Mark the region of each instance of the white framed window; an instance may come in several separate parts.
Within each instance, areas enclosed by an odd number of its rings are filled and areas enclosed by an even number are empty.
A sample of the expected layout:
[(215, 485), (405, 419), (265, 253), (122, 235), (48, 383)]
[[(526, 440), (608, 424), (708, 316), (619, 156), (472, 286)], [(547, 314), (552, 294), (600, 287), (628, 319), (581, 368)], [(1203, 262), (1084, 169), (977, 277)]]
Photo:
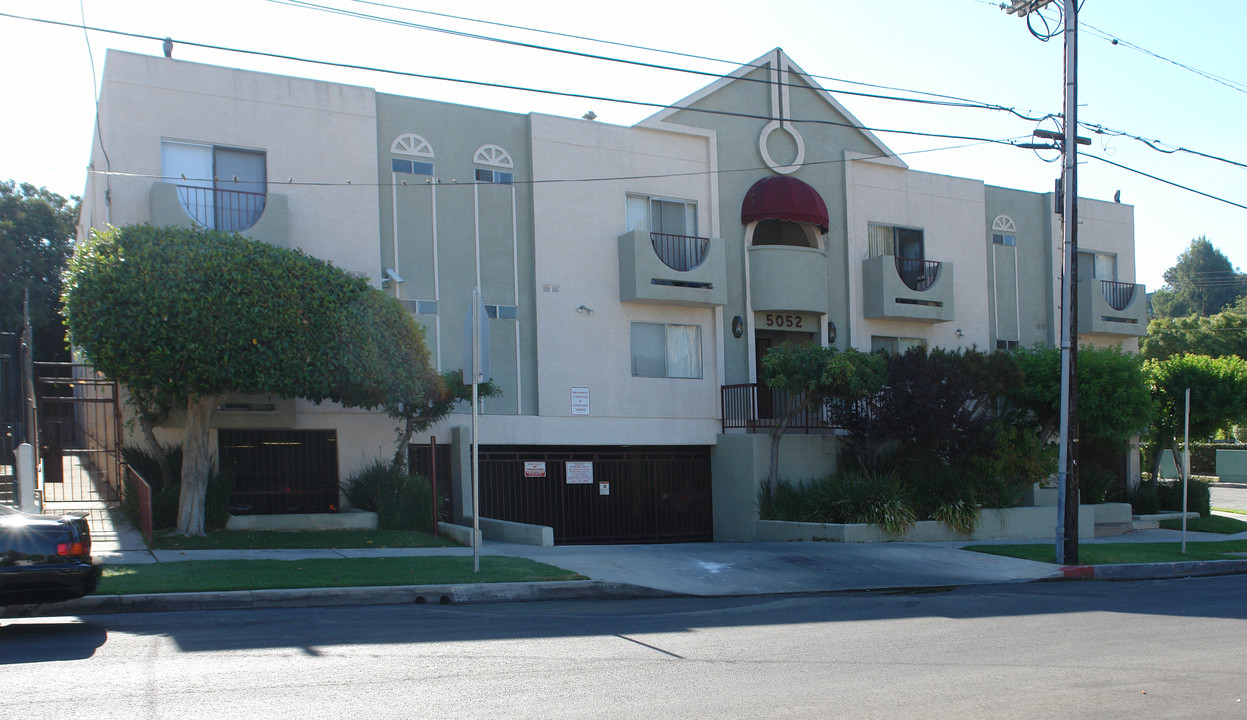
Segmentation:
[(634, 377), (680, 378), (701, 379), (702, 374), (701, 326), (692, 325), (633, 322), (631, 327), (632, 373)]
[(412, 160), (397, 158), (391, 158), (392, 171), (396, 173), (421, 175), (428, 176), (433, 176), (434, 172), (434, 165), (432, 162)]
[(430, 144), (422, 137), (413, 133), (406, 133), (398, 136), (392, 143), (391, 148), (391, 154), (421, 157), (434, 158), (434, 153)]
[(992, 237), (993, 239), (993, 243), (997, 245), (1008, 246), (1016, 246), (1016, 236), (1011, 234), (994, 233)]
[(253, 226), (263, 213), (266, 202), (266, 155), (265, 151), (187, 142), (165, 140), (161, 142), (162, 176), (176, 186), (179, 202), (196, 223), (208, 228), (228, 232), (243, 231)]
[(518, 320), (518, 307), (513, 305), (494, 305), (486, 304), (485, 308), (487, 316), (491, 319)]
[(927, 343), (925, 339), (917, 338), (895, 337), (885, 336), (877, 336), (871, 335), (871, 352), (881, 352), (892, 355), (902, 354), (915, 347), (925, 347)]
[(1093, 251), (1078, 251), (1077, 256), (1078, 264), (1077, 273), (1079, 278), (1093, 278), (1105, 281), (1117, 281), (1117, 254)]
[(626, 231), (640, 230), (654, 234), (697, 237), (697, 202), (674, 199), (662, 198), (628, 193), (626, 197)]
[(923, 229), (871, 223), (868, 226), (868, 247), (869, 257), (887, 256), (888, 255), (916, 260), (925, 260), (925, 238)]
[(478, 148), (474, 154), (473, 162), (477, 164), (508, 168), (514, 168), (514, 163), (508, 152), (504, 149), (496, 145), (489, 144)]
[(475, 180), (478, 182), (496, 184), (505, 184), (510, 185), (514, 183), (514, 177), (513, 173), (488, 169), (477, 168), (475, 171)]

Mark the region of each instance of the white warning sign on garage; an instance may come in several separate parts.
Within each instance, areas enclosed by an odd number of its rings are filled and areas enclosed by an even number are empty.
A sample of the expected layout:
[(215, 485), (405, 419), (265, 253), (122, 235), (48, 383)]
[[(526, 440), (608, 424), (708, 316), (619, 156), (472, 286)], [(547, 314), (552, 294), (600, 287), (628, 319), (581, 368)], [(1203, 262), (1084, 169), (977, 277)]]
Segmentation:
[(566, 484), (593, 484), (593, 462), (588, 462), (570, 461), (566, 463)]

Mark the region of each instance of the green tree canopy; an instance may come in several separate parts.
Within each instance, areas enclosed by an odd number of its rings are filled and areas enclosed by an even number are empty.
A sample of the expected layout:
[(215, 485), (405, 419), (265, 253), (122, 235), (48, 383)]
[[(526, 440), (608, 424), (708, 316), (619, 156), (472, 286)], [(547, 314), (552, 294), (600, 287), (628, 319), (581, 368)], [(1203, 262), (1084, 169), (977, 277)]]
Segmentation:
[(862, 353), (853, 349), (840, 351), (833, 347), (824, 347), (811, 343), (790, 343), (772, 347), (762, 359), (762, 370), (767, 383), (772, 389), (787, 392), (788, 398), (785, 407), (779, 409), (779, 415), (771, 432), (771, 449), (769, 482), (771, 494), (774, 498), (778, 490), (778, 464), (780, 439), (793, 419), (811, 408), (819, 407), (831, 400), (852, 401), (872, 394), (882, 386), (886, 377), (886, 362), (881, 356)]
[(1243, 308), (1243, 298), (1238, 303), (1221, 312), (1206, 316), (1193, 316), (1174, 318), (1155, 318), (1149, 324), (1147, 334), (1143, 341), (1141, 353), (1145, 359), (1162, 359), (1181, 354), (1206, 355), (1212, 357), (1220, 357), (1232, 355), (1247, 359), (1247, 308)]
[[(1115, 347), (1084, 346), (1078, 350), (1078, 405), (1080, 437), (1101, 441), (1120, 448), (1147, 429), (1152, 418), (1152, 402), (1140, 357), (1126, 353)], [(1021, 376), (1021, 382), (1006, 390), (1006, 398), (1012, 410), (1032, 418), (1045, 442), (1052, 441), (1060, 422), (1060, 382), (1061, 372), (1060, 349), (1051, 345), (1014, 350), (1011, 354)]]
[(24, 296), (29, 291), (30, 318), (34, 339), (35, 358), (41, 360), (68, 359), (65, 328), (59, 315), (62, 272), (72, 249), (79, 206), (78, 198), (67, 199), (45, 189), (9, 180), (0, 182), (0, 330), (18, 332), (22, 329)]
[(1226, 256), (1222, 253), (1204, 236), (1200, 236), (1179, 256), (1176, 265), (1168, 269), (1163, 276), (1166, 286), (1153, 294), (1151, 299), (1154, 316), (1173, 318), (1194, 315), (1210, 315), (1221, 311), (1244, 295), (1247, 285)]
[(153, 404), (187, 408), (178, 531), (189, 534), (203, 533), (203, 500), (211, 453), (208, 443), (211, 414), (230, 393), (263, 393), (364, 407), (384, 406), (398, 398), (420, 397), (430, 372), (422, 330), (394, 300), (325, 261), (237, 236), (205, 230), (141, 225), (112, 229), (95, 235), (71, 260), (64, 290), (65, 313), (72, 340), (96, 369), (123, 384), (144, 406), (139, 410), (159, 414)]

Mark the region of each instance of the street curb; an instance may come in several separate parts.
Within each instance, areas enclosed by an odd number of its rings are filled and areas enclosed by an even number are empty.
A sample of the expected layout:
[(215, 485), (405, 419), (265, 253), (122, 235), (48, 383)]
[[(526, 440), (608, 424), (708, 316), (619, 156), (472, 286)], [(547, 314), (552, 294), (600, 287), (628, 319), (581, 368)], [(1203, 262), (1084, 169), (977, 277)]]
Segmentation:
[(1089, 566), (1070, 566), (1061, 568), (1061, 575), (1053, 579), (1061, 580), (1134, 580), (1167, 579), (1190, 577), (1202, 577), (1238, 574), (1247, 574), (1247, 559), (1236, 560), (1189, 561), (1185, 562), (1120, 564)]
[(585, 581), (492, 583), (441, 585), (284, 589), (120, 595), (92, 595), (72, 600), (35, 606), (14, 606), (0, 609), (0, 617), (8, 617), (211, 610), (419, 604), (466, 604), (562, 600), (688, 597), (684, 594), (622, 583), (589, 580)]

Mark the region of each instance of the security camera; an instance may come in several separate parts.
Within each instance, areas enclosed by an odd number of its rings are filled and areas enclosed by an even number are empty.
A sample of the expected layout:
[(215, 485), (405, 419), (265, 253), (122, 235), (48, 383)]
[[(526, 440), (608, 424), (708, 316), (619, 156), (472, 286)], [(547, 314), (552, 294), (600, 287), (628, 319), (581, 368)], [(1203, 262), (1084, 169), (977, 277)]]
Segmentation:
[(402, 283), (403, 279), (396, 273), (394, 269), (390, 268), (386, 268), (385, 273), (387, 280), (396, 283)]

